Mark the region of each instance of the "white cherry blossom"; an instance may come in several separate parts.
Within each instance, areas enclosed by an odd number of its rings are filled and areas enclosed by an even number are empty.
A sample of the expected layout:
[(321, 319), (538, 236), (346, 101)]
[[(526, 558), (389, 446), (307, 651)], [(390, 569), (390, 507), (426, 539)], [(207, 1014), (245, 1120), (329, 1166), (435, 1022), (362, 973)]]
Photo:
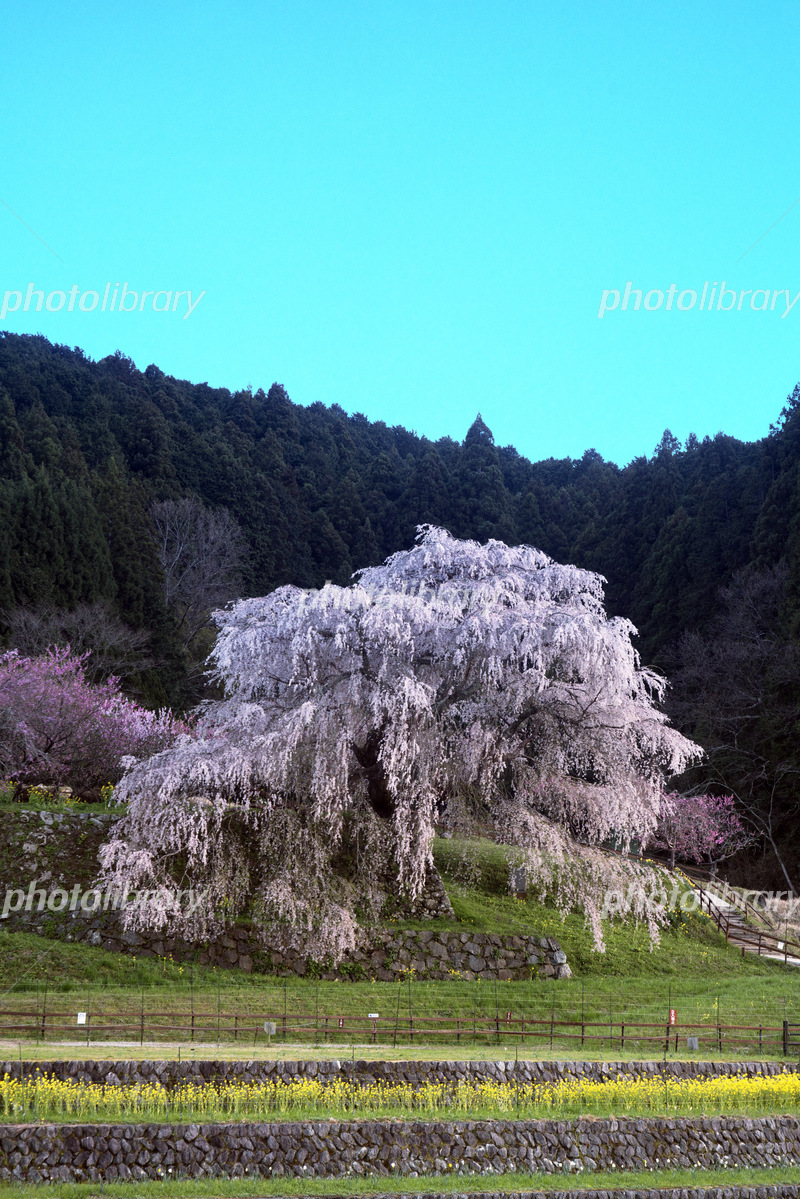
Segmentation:
[[(610, 837), (646, 843), (656, 826), (664, 781), (699, 755), (699, 748), (671, 728), (658, 706), (666, 681), (640, 664), (628, 620), (605, 617), (601, 576), (554, 562), (537, 549), (457, 540), (441, 529), (423, 525), (416, 546), (364, 571), (349, 589), (328, 584), (316, 592), (285, 586), (263, 598), (242, 600), (215, 617), (219, 630), (213, 665), (227, 697), (204, 708), (194, 736), (130, 769), (117, 790), (130, 807), (115, 839), (103, 849), (106, 875), (123, 885), (152, 888), (184, 875), (208, 887), (206, 905), (178, 930), (212, 935), (250, 903), (270, 934), (300, 941), (310, 953), (340, 955), (354, 944), (357, 926), (353, 908), (367, 894), (385, 898), (388, 870), (398, 890), (416, 896), (426, 883), (435, 823), (456, 825), (469, 806), (492, 824), (497, 837), (523, 850), (531, 885), (552, 894), (562, 910), (583, 909), (601, 946), (601, 895), (632, 869), (597, 848)], [(144, 905), (129, 919), (174, 927), (182, 916)], [(333, 869), (343, 846), (349, 847), (350, 874)]]

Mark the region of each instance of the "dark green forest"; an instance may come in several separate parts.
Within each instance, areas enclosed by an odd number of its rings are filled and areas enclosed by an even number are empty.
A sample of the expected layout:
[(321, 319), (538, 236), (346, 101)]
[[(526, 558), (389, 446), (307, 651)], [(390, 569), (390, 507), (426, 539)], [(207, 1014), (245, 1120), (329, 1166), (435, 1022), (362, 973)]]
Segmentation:
[(418, 523), (435, 522), (459, 537), (533, 544), (554, 558), (600, 572), (607, 580), (607, 607), (637, 625), (641, 658), (670, 674), (672, 712), (677, 722), (709, 750), (708, 761), (689, 784), (733, 791), (758, 814), (761, 842), (781, 878), (795, 871), (800, 759), (797, 749), (800, 681), (793, 669), (800, 625), (800, 386), (784, 404), (776, 397), (776, 422), (762, 440), (747, 444), (725, 434), (680, 442), (667, 430), (654, 450), (621, 467), (588, 448), (580, 459), (529, 461), (510, 446), (500, 447), (479, 415), (459, 442), (446, 437), (435, 442), (334, 405), (295, 406), (283, 386), (235, 392), (176, 379), (152, 365), (141, 373), (121, 352), (94, 363), (80, 350), (6, 332), (0, 338), (0, 623), (7, 646), (13, 643), (20, 613), (68, 610), (100, 604), (148, 647), (129, 683), (149, 703), (185, 706), (198, 695), (198, 668), (209, 635), (170, 589), (153, 514), (192, 496), (239, 527), (241, 552), (231, 571), (228, 596), (220, 582), (212, 598), (263, 594), (282, 584), (346, 583), (352, 572), (412, 543)]

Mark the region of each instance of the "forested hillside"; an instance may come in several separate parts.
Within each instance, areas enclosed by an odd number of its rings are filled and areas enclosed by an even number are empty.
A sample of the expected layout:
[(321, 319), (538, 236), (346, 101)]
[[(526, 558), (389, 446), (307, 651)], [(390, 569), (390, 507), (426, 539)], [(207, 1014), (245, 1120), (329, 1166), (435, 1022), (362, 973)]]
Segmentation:
[[(38, 607), (69, 608), (103, 601), (131, 630), (149, 633), (149, 663), (135, 683), (150, 703), (189, 701), (195, 693), (187, 683), (187, 659), (198, 652), (180, 627), (185, 617), (166, 581), (153, 505), (169, 517), (171, 502), (194, 494), (207, 509), (227, 509), (242, 531), (242, 552), (230, 568), (238, 593), (262, 594), (283, 583), (316, 586), (328, 579), (344, 584), (355, 568), (378, 563), (413, 540), (416, 525), (431, 521), (458, 536), (536, 545), (556, 559), (599, 571), (608, 579), (607, 607), (637, 624), (642, 658), (674, 673), (681, 723), (704, 744), (728, 742), (730, 730), (714, 731), (701, 705), (699, 681), (686, 676), (699, 652), (679, 649), (681, 634), (699, 630), (725, 679), (732, 677), (717, 653), (726, 624), (765, 608), (741, 595), (740, 568), (770, 580), (769, 662), (763, 657), (763, 632), (752, 629), (765, 690), (748, 716), (749, 733), (770, 708), (766, 693), (779, 699), (778, 725), (758, 733), (758, 754), (791, 756), (796, 719), (795, 680), (776, 676), (776, 662), (791, 660), (800, 612), (798, 530), (800, 515), (800, 392), (797, 388), (766, 438), (747, 444), (721, 433), (681, 445), (668, 430), (654, 451), (621, 468), (588, 448), (580, 459), (529, 461), (510, 447), (498, 447), (479, 416), (460, 443), (447, 437), (435, 442), (338, 407), (294, 405), (282, 386), (233, 393), (168, 377), (154, 364), (141, 373), (121, 353), (94, 363), (81, 352), (36, 337), (2, 333), (0, 337), (0, 603), (7, 642), (12, 639), (10, 615)], [(780, 775), (793, 789), (794, 765)], [(735, 582), (723, 603), (719, 589)], [(746, 677), (757, 667), (738, 662)], [(730, 700), (741, 717), (742, 697)]]
[(436, 442), (334, 406), (295, 406), (282, 386), (236, 393), (166, 377), (154, 364), (141, 373), (122, 354), (94, 363), (79, 351), (51, 344), (43, 338), (0, 334), (0, 465), (2, 516), (0, 607), (53, 599), (63, 604), (108, 597), (131, 624), (156, 629), (166, 618), (146, 510), (151, 502), (194, 492), (206, 505), (227, 507), (237, 519), (249, 544), (244, 583), (249, 594), (262, 594), (287, 581), (306, 586), (346, 581), (352, 571), (411, 543), (417, 523), (439, 523), (460, 537), (532, 543), (554, 557), (603, 572), (610, 609), (629, 616), (640, 629), (643, 657), (653, 660), (679, 631), (702, 624), (713, 611), (716, 593), (734, 571), (754, 558), (772, 564), (785, 553), (797, 515), (800, 425), (791, 408), (777, 433), (751, 445), (722, 434), (699, 441), (690, 435), (685, 448), (667, 431), (655, 451), (620, 468), (588, 448), (581, 458), (530, 462), (509, 446), (500, 448), (479, 417), (459, 443), (446, 437)]

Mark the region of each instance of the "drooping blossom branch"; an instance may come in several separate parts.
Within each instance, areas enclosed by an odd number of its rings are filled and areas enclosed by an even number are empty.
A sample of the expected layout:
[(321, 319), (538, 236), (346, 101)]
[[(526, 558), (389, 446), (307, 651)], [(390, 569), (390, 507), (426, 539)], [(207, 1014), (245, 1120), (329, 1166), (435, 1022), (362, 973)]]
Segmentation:
[[(647, 841), (657, 825), (663, 782), (699, 755), (698, 748), (670, 727), (657, 706), (665, 681), (641, 665), (631, 642), (631, 623), (605, 617), (600, 575), (556, 563), (534, 548), (458, 541), (443, 530), (424, 525), (416, 546), (360, 573), (350, 589), (328, 585), (312, 593), (284, 586), (265, 598), (241, 601), (215, 617), (220, 631), (212, 658), (227, 697), (202, 711), (195, 735), (131, 769), (118, 790), (131, 806), (115, 840), (103, 851), (108, 878), (130, 886), (165, 885), (177, 861), (196, 884), (201, 877), (210, 899), (192, 928), (209, 936), (250, 903), (270, 926), (300, 932), (315, 952), (344, 950), (354, 937), (356, 893), (373, 885), (377, 896), (391, 868), (394, 888), (416, 896), (426, 884), (434, 826), (467, 790), (479, 796), (500, 835), (524, 847), (533, 876), (558, 892), (561, 907), (586, 910), (600, 944), (599, 919), (604, 881), (599, 855), (580, 853), (611, 836)], [(333, 869), (345, 846), (348, 869)]]

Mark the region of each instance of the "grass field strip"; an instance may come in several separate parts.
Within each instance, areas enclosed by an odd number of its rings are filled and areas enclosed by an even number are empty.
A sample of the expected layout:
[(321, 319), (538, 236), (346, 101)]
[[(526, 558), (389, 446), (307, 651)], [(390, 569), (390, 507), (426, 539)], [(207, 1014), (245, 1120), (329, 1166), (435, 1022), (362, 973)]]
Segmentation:
[[(622, 1194), (619, 1173), (606, 1171), (582, 1177), (564, 1177), (519, 1171), (505, 1173), (493, 1184), (484, 1176), (450, 1175), (416, 1178), (362, 1178), (352, 1175), (342, 1178), (237, 1178), (103, 1183), (100, 1193), (112, 1199), (148, 1199), (152, 1196), (167, 1196), (171, 1199), (305, 1199), (315, 1196), (368, 1196), (372, 1199), (405, 1199), (413, 1195), (435, 1199), (468, 1194), (476, 1199), (540, 1199), (545, 1195), (559, 1195), (566, 1199), (609, 1199), (609, 1191)], [(625, 1171), (624, 1193), (631, 1199), (687, 1199), (687, 1189), (694, 1199), (781, 1199), (797, 1199), (800, 1168), (788, 1166), (756, 1168), (684, 1169)], [(53, 1184), (0, 1183), (0, 1199), (53, 1199)], [(60, 1186), (58, 1199), (98, 1199), (98, 1183), (73, 1183)]]

